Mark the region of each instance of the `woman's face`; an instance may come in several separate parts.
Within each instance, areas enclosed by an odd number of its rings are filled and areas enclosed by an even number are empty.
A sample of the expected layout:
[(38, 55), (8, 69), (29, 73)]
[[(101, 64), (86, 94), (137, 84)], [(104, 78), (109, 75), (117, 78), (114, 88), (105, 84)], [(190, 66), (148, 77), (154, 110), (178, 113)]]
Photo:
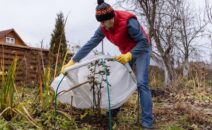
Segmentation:
[(106, 28), (106, 30), (110, 30), (114, 25), (114, 18), (107, 20), (101, 22), (101, 26)]

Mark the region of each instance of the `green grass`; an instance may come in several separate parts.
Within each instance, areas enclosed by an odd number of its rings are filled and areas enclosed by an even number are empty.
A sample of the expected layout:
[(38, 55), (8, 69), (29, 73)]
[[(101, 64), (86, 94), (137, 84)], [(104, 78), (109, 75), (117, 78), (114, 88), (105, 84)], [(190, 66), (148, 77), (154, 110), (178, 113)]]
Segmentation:
[[(16, 70), (17, 61), (17, 57), (15, 57), (12, 63), (7, 72), (5, 70), (4, 66), (2, 66), (2, 81), (1, 88), (2, 86), (0, 93), (0, 110), (1, 112), (8, 108), (12, 108), (14, 106), (15, 96), (15, 86), (14, 86)], [(6, 117), (12, 116), (11, 113), (12, 115), (11, 111), (5, 111), (5, 113), (1, 113)]]

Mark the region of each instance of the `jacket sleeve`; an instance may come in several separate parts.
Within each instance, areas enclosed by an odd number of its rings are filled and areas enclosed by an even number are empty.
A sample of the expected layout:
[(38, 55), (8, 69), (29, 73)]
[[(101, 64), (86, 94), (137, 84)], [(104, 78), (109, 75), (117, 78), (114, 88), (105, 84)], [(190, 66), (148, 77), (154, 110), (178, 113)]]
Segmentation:
[(73, 57), (72, 59), (74, 62), (78, 62), (83, 58), (86, 56), (87, 56), (87, 54), (101, 42), (104, 38), (105, 37), (101, 30), (101, 27), (99, 27), (89, 41), (83, 46), (82, 47)]
[(143, 53), (147, 51), (147, 50), (150, 46), (144, 34), (141, 29), (139, 22), (134, 18), (130, 18), (132, 19), (129, 19), (128, 24), (128, 32), (131, 38), (134, 39), (135, 43), (136, 41), (136, 45), (131, 51), (133, 58), (137, 58), (138, 57)]

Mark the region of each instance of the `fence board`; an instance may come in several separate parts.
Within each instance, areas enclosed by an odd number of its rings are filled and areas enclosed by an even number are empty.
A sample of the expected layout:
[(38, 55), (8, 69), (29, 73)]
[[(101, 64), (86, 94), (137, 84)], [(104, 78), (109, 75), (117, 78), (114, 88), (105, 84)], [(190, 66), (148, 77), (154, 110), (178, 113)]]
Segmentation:
[[(49, 62), (49, 51), (45, 49), (34, 48), (30, 47), (26, 47), (11, 45), (2, 44), (1, 46), (0, 44), (0, 71), (2, 71), (2, 67), (1, 66), (3, 65), (6, 71), (7, 71), (13, 60), (15, 56), (18, 56), (17, 69), (16, 76), (15, 80), (16, 84), (23, 83), (25, 83), (25, 85), (33, 85), (38, 83), (39, 81), (39, 74), (41, 77), (43, 70), (43, 66), (46, 68)], [(71, 53), (68, 57), (69, 60), (71, 57)], [(1, 83), (1, 79), (0, 77), (0, 81)]]

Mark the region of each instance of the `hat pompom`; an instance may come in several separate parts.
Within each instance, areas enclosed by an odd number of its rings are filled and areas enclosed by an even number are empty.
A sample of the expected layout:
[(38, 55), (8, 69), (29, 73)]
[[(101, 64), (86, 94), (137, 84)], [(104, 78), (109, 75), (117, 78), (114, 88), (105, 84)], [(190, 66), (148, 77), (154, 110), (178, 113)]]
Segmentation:
[(104, 4), (104, 0), (97, 0), (98, 5), (102, 4), (103, 2)]

